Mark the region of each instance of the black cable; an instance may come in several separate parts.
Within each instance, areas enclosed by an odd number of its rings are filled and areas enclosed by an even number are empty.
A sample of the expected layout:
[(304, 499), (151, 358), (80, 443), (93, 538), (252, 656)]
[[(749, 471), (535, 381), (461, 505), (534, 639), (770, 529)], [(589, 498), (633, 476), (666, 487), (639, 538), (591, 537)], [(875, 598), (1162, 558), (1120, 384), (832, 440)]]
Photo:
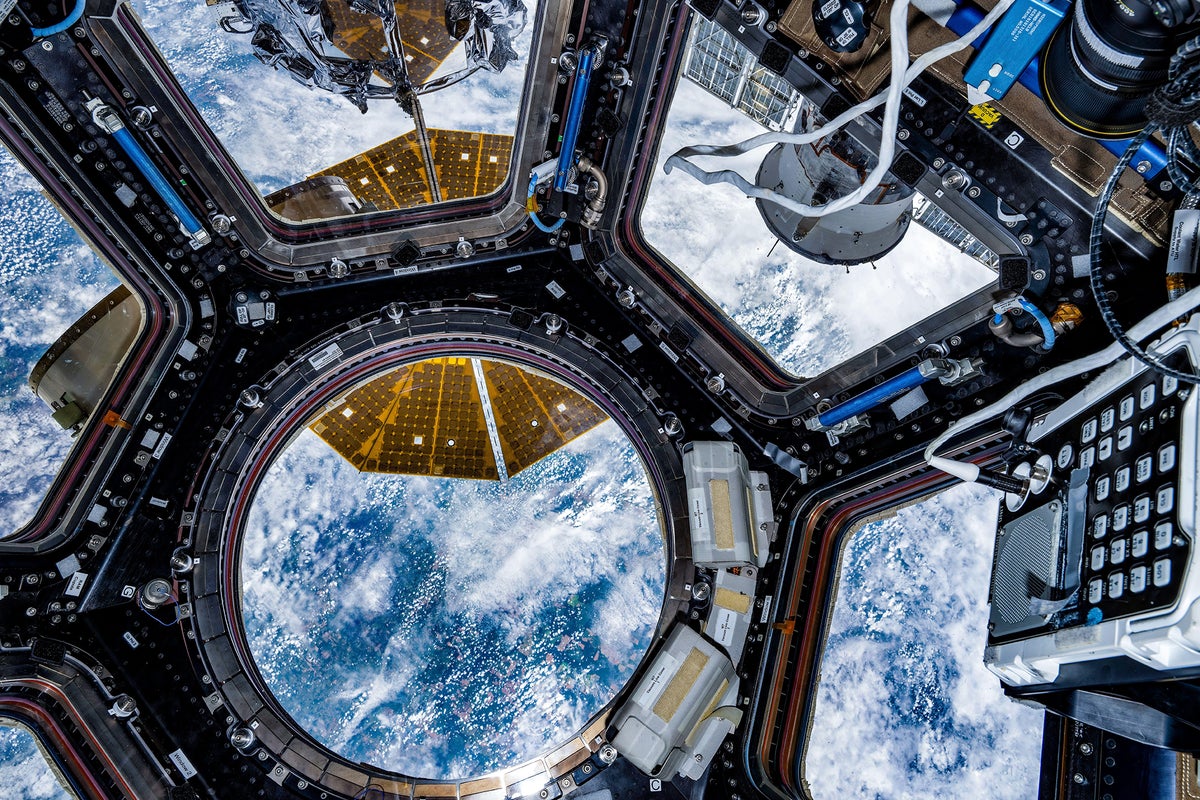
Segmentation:
[(981, 469), (975, 483), (1009, 493), (1023, 495), (1028, 488), (1028, 481), (1023, 479), (1008, 475), (989, 469)]
[(1190, 192), (1197, 186), (1183, 172), (1179, 162), (1180, 149), (1190, 156), (1196, 149), (1188, 128), (1200, 115), (1200, 98), (1194, 90), (1200, 81), (1200, 37), (1194, 37), (1179, 48), (1171, 60), (1167, 83), (1155, 91), (1147, 105), (1148, 125), (1132, 139), (1120, 158), (1098, 198), (1089, 237), (1090, 282), (1093, 298), (1108, 331), (1127, 353), (1156, 372), (1169, 376), (1189, 385), (1200, 384), (1200, 376), (1165, 365), (1128, 336), (1113, 310), (1104, 283), (1102, 256), (1104, 229), (1109, 207), (1119, 180), (1137, 152), (1153, 133), (1161, 128), (1168, 143), (1168, 170), (1173, 182)]

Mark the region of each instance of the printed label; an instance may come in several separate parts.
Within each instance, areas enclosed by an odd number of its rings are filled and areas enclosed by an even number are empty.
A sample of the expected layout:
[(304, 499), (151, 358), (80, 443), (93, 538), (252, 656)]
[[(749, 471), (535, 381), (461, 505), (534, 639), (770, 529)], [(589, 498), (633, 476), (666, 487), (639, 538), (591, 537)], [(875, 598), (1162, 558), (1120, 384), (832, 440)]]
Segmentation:
[(319, 370), (343, 356), (343, 352), (338, 344), (334, 342), (323, 348), (308, 359), (312, 367)]
[(169, 758), (179, 771), (184, 779), (189, 779), (197, 774), (197, 771), (181, 749), (178, 749), (169, 754)]
[(638, 703), (646, 708), (651, 708), (665, 689), (676, 672), (678, 661), (671, 655), (664, 653), (660, 656), (659, 662), (647, 677), (644, 686), (637, 699)]
[(172, 439), (171, 433), (163, 433), (159, 441), (152, 454), (152, 458), (157, 460), (161, 458)]
[(709, 634), (717, 643), (723, 646), (728, 646), (734, 639), (737, 614), (731, 610), (718, 607), (715, 619), (715, 624), (710, 627)]
[(78, 571), (72, 574), (65, 592), (66, 596), (79, 597), (88, 578), (88, 574), (83, 572)]

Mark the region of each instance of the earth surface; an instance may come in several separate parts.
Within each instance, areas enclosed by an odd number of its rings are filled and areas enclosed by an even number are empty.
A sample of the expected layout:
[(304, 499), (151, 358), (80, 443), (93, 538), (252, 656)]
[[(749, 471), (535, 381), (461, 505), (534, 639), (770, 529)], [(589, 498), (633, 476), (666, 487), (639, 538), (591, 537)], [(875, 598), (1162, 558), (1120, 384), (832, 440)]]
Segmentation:
[(251, 652), (283, 708), (318, 739), (346, 758), (425, 778), (463, 778), (522, 763), (570, 739), (618, 693), (649, 646), (662, 604), (666, 559), (654, 498), (638, 455), (611, 419), (504, 482), (361, 473), (307, 429), (270, 468), (251, 507), (242, 552), (243, 611)]
[[(600, 528), (605, 498), (624, 497), (622, 483), (608, 474), (557, 512), (561, 518), (596, 517), (557, 527), (564, 539), (536, 549), (516, 524), (529, 509), (522, 501), (479, 542), (460, 542), (471, 527), (439, 526), (457, 490), (407, 481), (364, 483), (361, 509), (341, 504), (332, 476), (341, 469), (301, 440), (281, 465), (280, 486), (305, 486), (285, 525), (262, 529), (256, 545), (247, 544), (247, 594), (265, 609), (260, 632), (263, 664), (284, 703), (298, 709), (316, 690), (304, 638), (285, 612), (284, 598), (326, 625), (326, 647), (347, 646), (351, 655), (332, 671), (331, 713), (312, 721), (313, 734), (337, 747), (419, 773), (459, 774), (525, 757), (500, 743), (483, 755), (461, 748), (464, 736), (496, 743), (516, 724), (534, 750), (554, 731), (580, 725), (640, 656), (638, 637), (612, 635), (656, 606), (662, 589), (657, 538), (621, 539), (630, 554), (622, 568), (595, 569), (614, 543), (571, 538)], [(1041, 714), (1009, 703), (981, 664), (995, 499), (970, 489), (952, 491), (860, 529), (846, 549), (806, 771), (816, 798), (1029, 797), (1035, 793)], [(812, 375), (908, 324), (916, 301), (936, 305), (973, 289), (979, 276), (916, 234), (917, 251), (849, 271), (803, 264), (776, 249), (743, 197), (708, 194), (697, 185), (662, 183), (673, 190), (649, 203), (643, 223), (648, 239), (669, 255), (788, 370)], [(60, 333), (117, 282), (10, 157), (1, 156), (0, 175), (0, 471), (11, 478), (0, 486), (0, 531), (13, 531), (31, 517), (72, 443), (23, 383), (37, 358)], [(257, 63), (241, 40), (215, 34), (215, 12), (199, 3), (139, 0), (135, 5), (184, 85), (253, 181), (267, 192), (399, 133), (397, 119), (385, 113), (361, 115), (346, 102), (311, 91)], [(494, 132), (513, 130), (521, 81), (499, 81), (504, 74), (463, 86), (464, 98), (446, 103), (429, 124)], [(685, 81), (659, 160), (684, 143), (740, 140), (745, 124)], [(0, 728), (0, 785), (17, 800), (65, 797), (26, 732)], [(548, 485), (590, 469), (587, 453), (571, 450), (545, 467)], [(525, 559), (498, 581), (477, 571), (479, 564), (516, 553)], [(441, 687), (437, 706), (405, 688), (416, 675)], [(631, 537), (646, 520), (640, 516), (619, 528)], [(721, 209), (719, 227), (698, 212)], [(558, 687), (555, 700), (540, 693), (539, 684)], [(481, 665), (493, 686), (473, 680)], [(419, 738), (422, 753), (400, 752)], [(264, 491), (262, 523), (273, 505)], [(476, 504), (512, 502), (480, 495)], [(503, 532), (521, 531), (515, 545)]]

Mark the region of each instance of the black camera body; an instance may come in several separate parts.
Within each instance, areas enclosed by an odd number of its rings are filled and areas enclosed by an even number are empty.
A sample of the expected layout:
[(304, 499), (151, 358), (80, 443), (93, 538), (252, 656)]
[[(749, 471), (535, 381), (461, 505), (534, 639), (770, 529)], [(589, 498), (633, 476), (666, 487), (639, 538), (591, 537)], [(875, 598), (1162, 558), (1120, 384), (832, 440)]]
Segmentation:
[(1077, 0), (1069, 24), (1059, 27), (1043, 51), (1039, 76), (1043, 98), (1052, 113), (1076, 133), (1098, 139), (1123, 139), (1134, 135), (1146, 126), (1145, 105), (1152, 91), (1167, 81), (1169, 61), (1179, 46), (1198, 29), (1195, 21), (1200, 12), (1200, 6), (1192, 0)]

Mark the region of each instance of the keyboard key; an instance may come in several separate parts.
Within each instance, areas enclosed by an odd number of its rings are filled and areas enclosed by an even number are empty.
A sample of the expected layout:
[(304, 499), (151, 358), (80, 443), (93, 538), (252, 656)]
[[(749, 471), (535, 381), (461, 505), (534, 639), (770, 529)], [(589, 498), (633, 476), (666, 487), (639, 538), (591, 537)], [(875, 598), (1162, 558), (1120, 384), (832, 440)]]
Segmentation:
[(1109, 518), (1107, 514), (1099, 514), (1093, 521), (1093, 525), (1092, 532), (1095, 539), (1104, 538), (1108, 532), (1109, 522)]
[(1149, 540), (1149, 533), (1144, 530), (1134, 533), (1131, 539), (1131, 557), (1138, 558), (1145, 556), (1148, 552)]
[(1169, 585), (1171, 581), (1171, 561), (1167, 558), (1162, 558), (1155, 561), (1153, 565), (1153, 584), (1157, 587), (1163, 587)]
[(1114, 490), (1119, 493), (1125, 491), (1129, 488), (1131, 472), (1129, 466), (1123, 466), (1116, 471), (1114, 475)]
[(1119, 430), (1117, 438), (1117, 447), (1118, 451), (1125, 451), (1132, 445), (1133, 435), (1133, 429), (1131, 425), (1126, 425)]
[(1112, 516), (1112, 530), (1115, 532), (1123, 531), (1129, 525), (1130, 508), (1128, 504), (1121, 504), (1113, 509)]
[(1168, 485), (1160, 488), (1156, 495), (1156, 508), (1159, 514), (1168, 514), (1173, 510), (1175, 493), (1173, 486)]
[(1123, 563), (1126, 557), (1128, 543), (1126, 539), (1122, 538), (1113, 541), (1110, 546), (1110, 562), (1115, 565)]
[(1107, 459), (1112, 455), (1113, 445), (1113, 441), (1112, 437), (1106, 436), (1099, 441), (1097, 448), (1098, 459), (1102, 461)]
[(1146, 586), (1146, 579), (1148, 570), (1146, 566), (1136, 566), (1130, 570), (1129, 585), (1130, 591), (1134, 593), (1140, 593), (1144, 591)]
[(1170, 442), (1159, 449), (1157, 465), (1160, 473), (1168, 472), (1174, 468), (1176, 461), (1176, 445)]
[(1114, 427), (1116, 419), (1115, 409), (1108, 407), (1100, 414), (1100, 432), (1108, 432)]
[(1171, 521), (1162, 521), (1157, 524), (1154, 529), (1154, 545), (1156, 550), (1164, 550), (1171, 546), (1173, 535), (1173, 527)]
[(1104, 545), (1099, 545), (1092, 548), (1090, 555), (1090, 567), (1093, 572), (1101, 571), (1104, 568), (1106, 560), (1106, 549)]
[(1099, 603), (1103, 598), (1104, 580), (1101, 578), (1093, 578), (1088, 585), (1088, 602), (1094, 605)]
[(1153, 384), (1149, 384), (1142, 388), (1139, 394), (1139, 403), (1140, 409), (1144, 410), (1150, 407), (1156, 401), (1156, 386)]
[(1163, 378), (1162, 385), (1162, 392), (1164, 399), (1174, 394), (1178, 388), (1178, 381), (1175, 377), (1167, 376)]
[(1079, 469), (1087, 469), (1095, 465), (1095, 449), (1092, 447), (1088, 447), (1081, 451), (1079, 461)]
[(1138, 483), (1144, 483), (1152, 477), (1153, 473), (1153, 461), (1152, 457), (1148, 455), (1144, 455), (1135, 461), (1135, 478)]
[(1135, 523), (1142, 523), (1149, 519), (1151, 511), (1151, 501), (1149, 495), (1144, 495), (1134, 500), (1134, 511), (1133, 518)]
[(1116, 572), (1109, 575), (1108, 580), (1108, 595), (1110, 599), (1117, 599), (1124, 595), (1125, 581), (1125, 575), (1120, 572)]
[(1059, 469), (1065, 469), (1069, 468), (1072, 462), (1074, 451), (1071, 443), (1066, 443), (1060, 450), (1057, 457), (1056, 463)]
[(1096, 419), (1092, 418), (1084, 422), (1081, 431), (1081, 444), (1086, 444), (1092, 441), (1096, 438), (1098, 430)]
[(1096, 502), (1102, 502), (1109, 497), (1111, 488), (1111, 479), (1107, 476), (1101, 476), (1095, 483), (1094, 495)]

